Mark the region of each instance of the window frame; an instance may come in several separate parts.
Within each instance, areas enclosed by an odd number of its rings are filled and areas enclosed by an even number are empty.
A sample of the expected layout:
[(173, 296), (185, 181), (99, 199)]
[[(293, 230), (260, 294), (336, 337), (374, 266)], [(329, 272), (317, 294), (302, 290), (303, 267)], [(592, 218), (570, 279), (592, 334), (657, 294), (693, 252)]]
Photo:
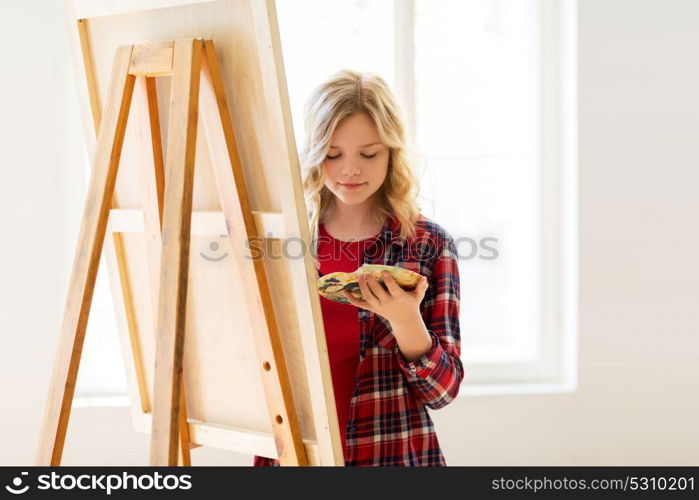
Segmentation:
[[(540, 94), (539, 111), (541, 130), (539, 155), (541, 199), (541, 306), (540, 357), (532, 362), (471, 363), (463, 367), (466, 374), (459, 394), (478, 395), (537, 393), (569, 393), (577, 389), (578, 257), (577, 150), (577, 0), (529, 0), (536, 5), (540, 41), (538, 54)], [(396, 94), (404, 106), (409, 137), (415, 144), (415, 83), (414, 19), (415, 0), (394, 0), (395, 44), (395, 70)], [(469, 325), (463, 324), (462, 331), (467, 330)]]

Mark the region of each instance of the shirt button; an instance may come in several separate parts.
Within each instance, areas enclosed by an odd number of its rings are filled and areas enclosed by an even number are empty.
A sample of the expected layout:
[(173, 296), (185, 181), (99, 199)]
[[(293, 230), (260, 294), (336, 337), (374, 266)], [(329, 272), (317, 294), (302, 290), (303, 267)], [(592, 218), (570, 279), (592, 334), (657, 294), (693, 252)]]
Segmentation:
[(348, 430), (353, 433), (356, 432), (356, 427), (352, 426), (348, 429)]

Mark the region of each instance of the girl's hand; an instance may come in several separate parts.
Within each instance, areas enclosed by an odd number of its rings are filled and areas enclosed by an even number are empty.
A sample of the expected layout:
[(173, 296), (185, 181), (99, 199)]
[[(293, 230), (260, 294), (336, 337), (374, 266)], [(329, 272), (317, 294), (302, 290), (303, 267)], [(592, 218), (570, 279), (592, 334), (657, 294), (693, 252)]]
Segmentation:
[(358, 281), (364, 300), (355, 299), (348, 291), (343, 290), (343, 294), (352, 305), (369, 310), (384, 317), (391, 323), (398, 322), (403, 318), (413, 317), (414, 313), (419, 311), (419, 306), (423, 299), (428, 286), (427, 279), (422, 275), (415, 290), (409, 291), (404, 290), (397, 284), (388, 271), (383, 271), (382, 275), (388, 290), (385, 290), (373, 275), (358, 275)]

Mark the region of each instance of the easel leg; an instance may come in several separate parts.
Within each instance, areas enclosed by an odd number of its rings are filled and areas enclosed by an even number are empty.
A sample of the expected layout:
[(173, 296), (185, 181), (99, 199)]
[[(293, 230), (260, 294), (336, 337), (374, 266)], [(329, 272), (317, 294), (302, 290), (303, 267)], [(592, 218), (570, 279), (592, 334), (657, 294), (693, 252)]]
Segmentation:
[(197, 121), (202, 40), (176, 40), (174, 50), (170, 114), (169, 119), (164, 209), (159, 297), (154, 390), (153, 425), (151, 438), (150, 465), (177, 465), (180, 422), (182, 371), (191, 223), (192, 197)]
[[(281, 338), (277, 324), (263, 261), (258, 259), (249, 264), (244, 262), (240, 264), (241, 280), (247, 291), (246, 297), (253, 327), (253, 335), (280, 465), (308, 466), (308, 459), (302, 437), (283, 351)], [(213, 42), (207, 39), (202, 60), (201, 118), (212, 160), (213, 168), (226, 221), (232, 251), (239, 256), (246, 255), (246, 238), (258, 236), (247, 195), (243, 170), (239, 158), (232, 122), (225, 97), (225, 92)]]
[(98, 135), (94, 164), (92, 169), (68, 291), (66, 304), (40, 436), (35, 465), (60, 465), (72, 403), (83, 344), (109, 214), (134, 84), (134, 77), (128, 74), (132, 46), (118, 48), (116, 52), (104, 115)]
[(178, 445), (178, 465), (183, 466), (191, 466), (191, 464), (189, 430), (186, 411), (186, 401), (184, 387), (184, 383), (181, 384), (180, 409), (179, 438)]
[[(162, 247), (161, 231), (164, 196), (164, 172), (160, 124), (155, 77), (138, 76), (136, 80), (133, 99), (134, 109), (132, 118), (139, 141), (139, 169), (141, 176), (141, 197), (144, 215), (145, 238), (154, 324), (154, 329), (157, 330), (157, 310), (158, 306), (160, 262)], [(180, 441), (178, 455), (178, 465), (191, 466), (189, 438), (183, 380), (180, 413)]]

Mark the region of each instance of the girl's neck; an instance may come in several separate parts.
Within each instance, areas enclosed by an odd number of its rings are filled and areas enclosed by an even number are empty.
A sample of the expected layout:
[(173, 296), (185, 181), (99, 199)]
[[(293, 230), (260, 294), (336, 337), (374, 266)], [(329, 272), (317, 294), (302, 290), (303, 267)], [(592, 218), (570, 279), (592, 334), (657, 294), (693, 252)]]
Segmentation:
[(329, 209), (324, 216), (322, 222), (327, 232), (339, 239), (365, 238), (377, 234), (383, 226), (385, 218), (373, 204), (354, 206), (340, 204), (336, 202)]

